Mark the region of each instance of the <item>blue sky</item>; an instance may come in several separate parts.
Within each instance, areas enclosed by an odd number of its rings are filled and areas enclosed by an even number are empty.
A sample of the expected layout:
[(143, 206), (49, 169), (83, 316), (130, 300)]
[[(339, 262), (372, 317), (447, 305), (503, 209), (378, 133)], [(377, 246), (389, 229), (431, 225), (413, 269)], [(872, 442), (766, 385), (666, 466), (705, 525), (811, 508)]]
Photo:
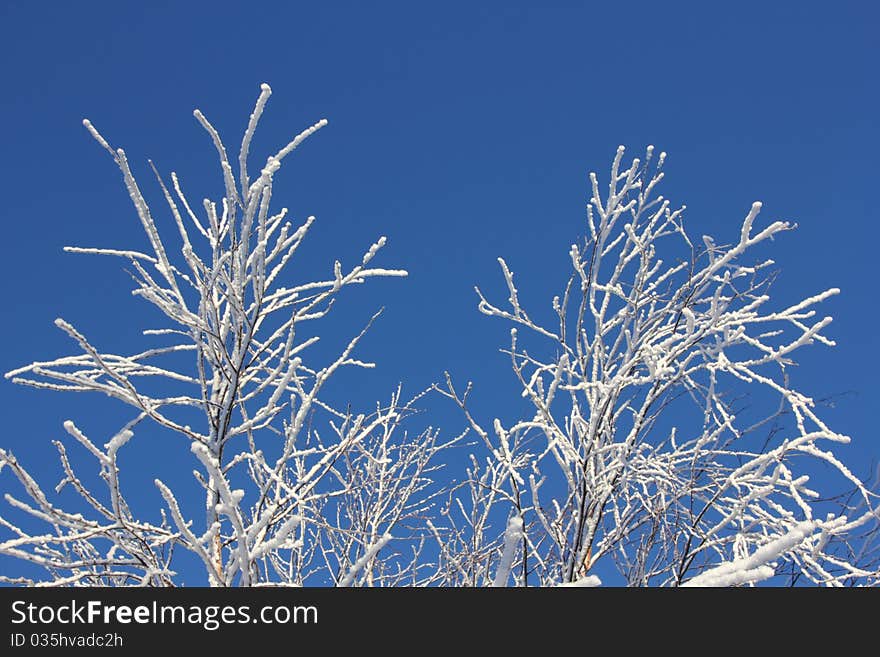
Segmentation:
[[(120, 261), (61, 253), (64, 244), (141, 248), (146, 242), (114, 165), (80, 125), (87, 116), (113, 144), (124, 147), (148, 189), (148, 157), (166, 174), (175, 169), (195, 197), (219, 197), (220, 183), (212, 145), (191, 114), (200, 107), (232, 145), (237, 145), (262, 81), (275, 91), (257, 137), (256, 154), (263, 155), (321, 117), (331, 123), (286, 163), (275, 196), (296, 218), (319, 217), (301, 265), (326, 273), (335, 257), (351, 263), (380, 234), (390, 238), (380, 264), (409, 269), (410, 279), (379, 281), (345, 297), (346, 308), (328, 332), (340, 340), (356, 331), (379, 305), (387, 310), (364, 344), (362, 356), (378, 361), (379, 369), (348, 380), (339, 391), (365, 403), (402, 380), (414, 392), (450, 370), (458, 380), (475, 380), (475, 404), (488, 414), (502, 414), (513, 387), (506, 358), (496, 350), (506, 344), (508, 327), (476, 312), (475, 283), (498, 300), (505, 297), (495, 258), (503, 255), (517, 275), (527, 305), (545, 308), (567, 278), (567, 246), (583, 235), (588, 171), (605, 171), (619, 143), (638, 153), (649, 143), (669, 153), (664, 194), (688, 206), (687, 225), (697, 235), (712, 234), (721, 242), (733, 237), (753, 200), (764, 201), (763, 220), (794, 219), (800, 227), (771, 246), (782, 273), (773, 290), (781, 305), (836, 285), (843, 293), (825, 304), (839, 347), (804, 350), (794, 383), (817, 398), (840, 395), (825, 417), (856, 440), (844, 453), (857, 473), (880, 455), (875, 419), (878, 360), (876, 272), (878, 164), (877, 6), (868, 2), (604, 3), (355, 3), (5, 2), (0, 3), (0, 97), (4, 256), (0, 261), (4, 321), (0, 325), (0, 370), (68, 352), (72, 346), (51, 321), (63, 316), (108, 351), (139, 345), (137, 323), (150, 317), (132, 296)], [(2, 381), (0, 389), (5, 425), (2, 441), (39, 472), (56, 473), (50, 440), (62, 436), (61, 421), (71, 417), (99, 434), (116, 418), (106, 400), (33, 391)], [(441, 408), (436, 421), (457, 433), (461, 419)]]

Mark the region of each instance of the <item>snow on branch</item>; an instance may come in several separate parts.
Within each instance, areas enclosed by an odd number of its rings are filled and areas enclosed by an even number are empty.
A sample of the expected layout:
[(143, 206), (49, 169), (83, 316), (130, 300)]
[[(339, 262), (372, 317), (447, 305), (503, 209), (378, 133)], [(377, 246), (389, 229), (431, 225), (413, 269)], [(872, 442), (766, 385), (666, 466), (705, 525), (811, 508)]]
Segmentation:
[(786, 554), (805, 540), (816, 529), (817, 523), (810, 521), (805, 521), (798, 524), (787, 533), (757, 549), (752, 555), (716, 566), (685, 582), (682, 586), (689, 587), (730, 586), (756, 583), (771, 578), (775, 573), (773, 562)]
[[(342, 289), (374, 278), (407, 276), (405, 270), (375, 266), (387, 241), (382, 235), (347, 267), (337, 260), (331, 271), (295, 281), (288, 271), (316, 218), (310, 216), (300, 223), (288, 218), (288, 210), (271, 211), (276, 175), (283, 160), (328, 122), (322, 119), (300, 133), (266, 160), (253, 180), (248, 171), (250, 148), (271, 93), (264, 83), (248, 121), (237, 158), (232, 158), (217, 129), (200, 109), (193, 114), (208, 135), (220, 161), (221, 198), (192, 203), (174, 171), (169, 182), (149, 163), (175, 225), (167, 236), (142, 192), (126, 152), (114, 146), (86, 119), (83, 126), (115, 162), (145, 233), (147, 248), (66, 247), (69, 253), (116, 256), (127, 261), (134, 277), (134, 294), (162, 313), (166, 324), (141, 331), (144, 336), (170, 338), (175, 344), (152, 345), (124, 354), (107, 353), (80, 328), (60, 318), (55, 324), (70, 337), (79, 353), (35, 362), (6, 373), (14, 382), (51, 390), (101, 393), (131, 408), (135, 419), (112, 437), (102, 450), (71, 422), (64, 425), (79, 447), (74, 451), (57, 442), (64, 477), (58, 489), (74, 489), (87, 511), (67, 512), (57, 505), (13, 454), (0, 451), (0, 469), (9, 469), (27, 495), (24, 501), (8, 495), (8, 502), (27, 525), (0, 516), (0, 524), (11, 537), (0, 542), (0, 552), (42, 567), (46, 578), (29, 580), (33, 584), (171, 585), (179, 580), (173, 568), (175, 549), (193, 553), (203, 566), (205, 581), (214, 586), (322, 583), (389, 585), (420, 575), (416, 561), (401, 551), (382, 559), (375, 558), (396, 527), (422, 519), (436, 485), (432, 477), (434, 456), (448, 446), (433, 429), (412, 432), (400, 428), (415, 414), (418, 395), (407, 401), (399, 389), (372, 411), (356, 412), (324, 398), (325, 383), (341, 369), (373, 367), (354, 353), (366, 329), (359, 332), (327, 362), (309, 357), (318, 336), (306, 326), (326, 317)], [(129, 443), (161, 427), (183, 439), (189, 451), (162, 433), (150, 436), (155, 460), (190, 458), (204, 499), (195, 500), (183, 483), (155, 480), (158, 522), (140, 520), (125, 499), (123, 471), (116, 459)], [(88, 488), (89, 469), (97, 469), (107, 489), (102, 492)], [(397, 544), (411, 548), (419, 542), (410, 533)], [(131, 429), (143, 422), (137, 437)], [(146, 461), (138, 469), (150, 473)]]
[[(193, 112), (219, 159), (218, 198), (192, 202), (174, 171), (166, 178), (149, 163), (173, 225), (169, 233), (141, 190), (128, 157), (86, 120), (84, 126), (117, 166), (146, 239), (131, 248), (67, 247), (69, 253), (121, 257), (131, 270), (134, 296), (157, 309), (165, 321), (137, 331), (149, 343), (121, 354), (105, 352), (84, 321), (57, 320), (74, 353), (24, 365), (5, 374), (15, 383), (56, 391), (101, 393), (129, 410), (132, 418), (103, 441), (91, 439), (85, 424), (64, 423), (68, 442), (57, 441), (60, 481), (45, 489), (11, 450), (0, 450), (0, 467), (14, 486), (0, 517), (0, 554), (27, 562), (39, 576), (0, 575), (1, 582), (52, 586), (97, 585), (173, 586), (192, 579), (178, 574), (179, 552), (192, 554), (211, 586), (286, 585), (595, 586), (601, 583), (680, 586), (814, 583), (827, 586), (880, 584), (877, 487), (864, 481), (833, 450), (852, 439), (825, 424), (821, 401), (796, 388), (791, 371), (802, 349), (834, 346), (831, 317), (818, 309), (841, 291), (832, 286), (779, 309), (771, 301), (772, 260), (753, 255), (795, 224), (762, 220), (763, 205), (755, 201), (728, 235), (692, 239), (685, 229), (685, 210), (658, 193), (667, 156), (651, 148), (628, 162), (623, 146), (615, 152), (607, 179), (591, 172), (583, 238), (560, 255), (571, 269), (569, 279), (543, 309), (527, 308), (521, 277), (530, 268), (501, 257), (497, 292), (477, 287), (477, 311), (507, 323), (504, 353), (518, 389), (515, 397), (489, 410), (471, 404), (477, 388), (455, 386), (452, 375), (431, 388), (458, 407), (468, 431), (447, 440), (436, 427), (415, 424), (426, 391), (407, 398), (400, 387), (368, 409), (351, 409), (349, 399), (329, 396), (339, 372), (375, 366), (359, 354), (363, 338), (379, 315), (346, 330), (349, 337), (316, 353), (323, 326), (343, 289), (408, 272), (378, 265), (387, 241), (381, 235), (355, 260), (297, 280), (290, 271), (316, 219), (293, 220), (286, 208), (272, 209), (281, 162), (328, 122), (316, 121), (250, 171), (249, 154), (272, 90), (263, 84), (235, 156), (203, 112)], [(444, 470), (437, 458), (471, 432), (474, 436), (464, 473)], [(189, 460), (194, 481), (159, 480), (151, 468), (166, 459)], [(152, 512), (126, 501), (140, 471), (157, 506)], [(147, 440), (150, 448), (135, 472), (121, 467), (133, 442)]]
[[(447, 513), (458, 550), (442, 547), (449, 582), (476, 582), (489, 562), (498, 564), (493, 583), (502, 584), (513, 571), (516, 585), (568, 585), (593, 581), (593, 570), (604, 566), (628, 585), (731, 584), (796, 581), (828, 585), (880, 583), (880, 563), (869, 534), (877, 529), (876, 492), (851, 471), (827, 446), (850, 441), (821, 420), (816, 401), (793, 387), (790, 374), (796, 353), (817, 344), (832, 347), (830, 316), (816, 318), (818, 306), (840, 292), (835, 286), (778, 310), (771, 303), (772, 260), (753, 258), (752, 251), (795, 225), (780, 220), (760, 224), (761, 202), (754, 202), (726, 243), (708, 236), (692, 241), (684, 227), (685, 205), (677, 208), (657, 192), (664, 175), (665, 153), (656, 158), (653, 147), (627, 165), (622, 146), (614, 156), (606, 187), (593, 172), (584, 241), (569, 249), (570, 279), (549, 305), (553, 315), (528, 311), (514, 281), (515, 262), (499, 258), (501, 304), (478, 288), (478, 311), (510, 325), (509, 364), (528, 411), (506, 422), (494, 421), (491, 433), (467, 400), (478, 391), (455, 389), (450, 375), (440, 392), (461, 408), (467, 424), (487, 447), (488, 457), (473, 462), (467, 485), (450, 499)], [(818, 466), (824, 467), (823, 490), (816, 490), (808, 475)], [(521, 402), (512, 400), (493, 414), (499, 417)], [(500, 528), (504, 517), (519, 519), (516, 527)], [(830, 507), (835, 513), (833, 521), (816, 522)]]

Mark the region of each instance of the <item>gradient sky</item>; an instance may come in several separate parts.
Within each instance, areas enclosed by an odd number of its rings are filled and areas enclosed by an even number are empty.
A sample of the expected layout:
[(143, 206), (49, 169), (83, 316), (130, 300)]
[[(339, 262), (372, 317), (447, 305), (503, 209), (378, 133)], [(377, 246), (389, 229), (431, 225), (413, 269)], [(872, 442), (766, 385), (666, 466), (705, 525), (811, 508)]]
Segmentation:
[[(124, 147), (150, 197), (159, 202), (145, 161), (151, 157), (165, 176), (175, 169), (194, 198), (220, 196), (221, 184), (212, 144), (191, 115), (199, 107), (235, 149), (262, 81), (274, 91), (257, 136), (256, 155), (263, 156), (321, 117), (331, 122), (285, 163), (274, 196), (299, 220), (312, 213), (319, 218), (296, 271), (327, 273), (334, 258), (351, 263), (380, 234), (390, 239), (377, 265), (409, 269), (410, 279), (378, 281), (343, 296), (344, 311), (328, 322), (328, 336), (338, 342), (358, 331), (375, 308), (387, 309), (363, 344), (362, 357), (378, 361), (379, 369), (345, 379), (336, 391), (364, 404), (402, 380), (413, 393), (450, 370), (459, 381), (474, 380), (477, 411), (503, 416), (514, 388), (503, 348), (510, 327), (476, 312), (475, 283), (499, 301), (507, 298), (495, 259), (502, 255), (516, 272), (526, 306), (546, 310), (568, 275), (567, 247), (584, 234), (589, 170), (604, 174), (619, 143), (639, 154), (648, 143), (668, 152), (664, 195), (688, 206), (686, 224), (695, 235), (712, 234), (720, 244), (733, 239), (753, 200), (764, 201), (763, 222), (786, 218), (800, 225), (767, 249), (782, 271), (773, 289), (779, 307), (834, 285), (843, 291), (821, 309), (836, 320), (826, 333), (839, 342), (834, 350), (818, 345), (801, 351), (794, 383), (816, 398), (835, 396), (835, 406), (823, 412), (834, 428), (855, 438), (843, 452), (854, 471), (863, 475), (880, 452), (876, 426), (878, 354), (877, 268), (878, 110), (879, 6), (868, 2), (603, 3), (417, 2), (33, 2), (1, 0), (0, 10), (0, 120), (3, 256), (0, 260), (2, 371), (70, 351), (73, 346), (51, 321), (63, 316), (107, 351), (138, 348), (137, 327), (152, 318), (134, 298), (120, 260), (62, 254), (64, 244), (142, 249), (147, 243), (114, 164), (80, 125), (87, 116), (115, 146)], [(53, 483), (58, 471), (50, 440), (62, 437), (61, 422), (70, 417), (101, 443), (117, 425), (111, 401), (23, 389), (0, 379), (4, 427), (1, 443)], [(456, 434), (462, 421), (438, 400), (437, 423)]]

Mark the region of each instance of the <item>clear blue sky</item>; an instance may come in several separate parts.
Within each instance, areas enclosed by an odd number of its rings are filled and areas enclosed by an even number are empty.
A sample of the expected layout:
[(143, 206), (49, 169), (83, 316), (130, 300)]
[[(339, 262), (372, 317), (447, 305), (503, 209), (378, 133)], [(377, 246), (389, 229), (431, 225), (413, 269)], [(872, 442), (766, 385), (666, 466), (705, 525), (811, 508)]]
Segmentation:
[[(877, 430), (878, 315), (877, 296), (878, 83), (880, 9), (870, 2), (606, 3), (446, 2), (34, 2), (0, 1), (0, 135), (3, 243), (0, 371), (70, 351), (72, 346), (51, 321), (61, 315), (110, 352), (138, 346), (137, 324), (152, 319), (132, 297), (120, 260), (62, 254), (64, 244), (141, 248), (146, 241), (113, 163), (80, 126), (86, 116), (115, 144), (125, 149), (154, 200), (145, 159), (152, 158), (164, 174), (176, 170), (196, 198), (221, 195), (213, 147), (190, 113), (199, 106), (232, 146), (237, 145), (262, 81), (275, 90), (257, 137), (260, 156), (321, 117), (331, 122), (285, 165), (275, 195), (298, 218), (319, 217), (302, 265), (325, 273), (335, 257), (349, 262), (380, 234), (390, 237), (381, 264), (410, 270), (409, 280), (380, 281), (348, 295), (330, 337), (348, 336), (382, 304), (387, 311), (364, 344), (363, 357), (377, 359), (381, 368), (354, 378), (338, 392), (366, 402), (402, 380), (414, 391), (451, 370), (458, 380), (474, 379), (478, 408), (499, 415), (512, 386), (503, 347), (509, 327), (477, 314), (474, 283), (501, 300), (505, 297), (495, 258), (503, 255), (517, 273), (526, 304), (544, 309), (567, 277), (567, 246), (583, 234), (588, 170), (604, 172), (619, 143), (637, 152), (649, 143), (669, 152), (665, 195), (688, 205), (687, 224), (694, 233), (732, 239), (753, 200), (764, 201), (763, 220), (797, 220), (800, 229), (773, 243), (772, 255), (783, 271), (773, 290), (782, 304), (836, 285), (843, 293), (824, 305), (838, 348), (813, 347), (802, 353), (795, 383), (816, 397), (846, 393), (826, 415), (836, 428), (856, 438), (845, 457), (859, 474), (880, 454)], [(57, 473), (50, 440), (62, 436), (62, 420), (73, 417), (101, 443), (115, 420), (110, 401), (35, 391), (0, 381), (4, 426), (2, 441), (38, 472)], [(460, 418), (441, 409), (439, 423), (457, 432)]]

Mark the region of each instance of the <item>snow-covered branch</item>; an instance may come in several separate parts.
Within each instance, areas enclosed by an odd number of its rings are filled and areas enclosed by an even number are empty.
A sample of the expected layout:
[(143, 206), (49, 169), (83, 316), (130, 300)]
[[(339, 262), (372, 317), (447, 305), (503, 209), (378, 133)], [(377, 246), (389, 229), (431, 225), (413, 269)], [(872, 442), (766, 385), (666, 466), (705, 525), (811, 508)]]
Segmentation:
[[(4, 515), (0, 521), (11, 537), (0, 544), (0, 554), (21, 558), (43, 568), (47, 577), (31, 583), (173, 585), (180, 579), (172, 568), (174, 549), (192, 552), (203, 565), (207, 582), (214, 586), (325, 583), (383, 585), (412, 577), (418, 564), (400, 554), (420, 540), (410, 529), (435, 495), (432, 458), (446, 446), (433, 428), (411, 434), (402, 428), (416, 409), (398, 390), (371, 412), (341, 411), (323, 397), (324, 384), (342, 369), (372, 367), (354, 355), (366, 328), (351, 329), (352, 339), (327, 363), (310, 362), (308, 349), (319, 340), (304, 327), (327, 316), (341, 290), (376, 277), (406, 277), (406, 271), (374, 266), (387, 240), (382, 235), (349, 267), (336, 260), (332, 270), (307, 281), (293, 281), (285, 274), (316, 219), (312, 216), (295, 226), (285, 209), (270, 210), (277, 175), (285, 158), (328, 122), (322, 120), (300, 133), (266, 160), (255, 179), (248, 172), (250, 146), (272, 90), (263, 84), (236, 159), (231, 158), (218, 131), (199, 109), (193, 114), (212, 142), (219, 158), (223, 193), (219, 201), (190, 202), (176, 173), (167, 182), (150, 162), (177, 234), (163, 235), (124, 151), (113, 146), (87, 119), (83, 125), (116, 163), (147, 239), (147, 249), (114, 249), (84, 246), (67, 247), (69, 252), (122, 258), (131, 266), (135, 280), (134, 294), (161, 311), (167, 325), (143, 331), (146, 337), (172, 339), (173, 345), (151, 345), (127, 355), (106, 353), (80, 329), (60, 318), (55, 323), (70, 338), (77, 353), (20, 367), (6, 374), (13, 382), (56, 391), (99, 392), (131, 408), (135, 419), (100, 449), (70, 422), (65, 427), (81, 448), (72, 460), (65, 445), (57, 442), (64, 476), (59, 488), (74, 488), (86, 507), (69, 513), (56, 506), (12, 453), (0, 451), (0, 469), (8, 468), (23, 488), (29, 502), (6, 496), (13, 509), (30, 519), (22, 528)], [(164, 505), (158, 524), (139, 520), (126, 500), (116, 454), (145, 433), (154, 444), (155, 459), (191, 458), (204, 501), (182, 494), (183, 482), (155, 480), (157, 504)], [(89, 454), (107, 487), (104, 496), (89, 488)], [(160, 427), (184, 439), (169, 442)]]
[[(818, 415), (815, 401), (792, 386), (790, 372), (794, 353), (813, 344), (835, 346), (825, 334), (832, 318), (817, 316), (817, 307), (840, 291), (831, 287), (780, 310), (770, 306), (771, 260), (748, 259), (756, 247), (794, 227), (779, 220), (759, 227), (760, 203), (753, 203), (727, 246), (707, 236), (693, 242), (684, 230), (684, 211), (657, 194), (666, 156), (648, 148), (644, 158), (625, 164), (622, 146), (614, 157), (607, 189), (593, 173), (585, 242), (570, 248), (571, 277), (561, 294), (552, 299), (553, 323), (539, 322), (516, 290), (515, 264), (499, 258), (506, 304), (495, 304), (478, 288), (479, 311), (512, 324), (507, 353), (522, 396), (533, 409), (512, 425), (494, 421), (490, 432), (466, 403), (471, 391), (458, 392), (449, 376), (440, 392), (454, 401), (490, 456), (470, 469), (471, 484), (450, 501), (448, 516), (459, 538), (458, 556), (445, 549), (449, 582), (476, 581), (494, 568), (500, 578), (507, 578), (514, 552), (507, 517), (518, 519), (518, 585), (584, 582), (598, 569), (604, 582), (611, 568), (629, 585), (743, 584), (774, 577), (826, 585), (879, 582), (875, 542), (840, 529), (851, 523), (877, 531), (876, 495), (828, 449), (850, 439), (830, 429)], [(824, 467), (823, 482), (836, 476), (838, 489), (816, 491), (808, 484), (818, 465)], [(843, 509), (827, 500), (848, 489), (849, 501)], [(832, 511), (834, 522), (818, 519)]]
[[(257, 168), (249, 168), (251, 146), (272, 90), (263, 84), (236, 157), (202, 111), (193, 112), (220, 160), (221, 198), (192, 203), (175, 172), (166, 178), (150, 164), (173, 227), (166, 235), (126, 156), (86, 120), (84, 126), (116, 164), (146, 238), (140, 248), (67, 247), (67, 252), (122, 258), (135, 278), (133, 294), (160, 312), (165, 323), (141, 331), (146, 344), (122, 354), (104, 351), (84, 321), (55, 320), (72, 345), (70, 354), (31, 363), (5, 373), (15, 383), (56, 391), (103, 393), (132, 415), (103, 445), (71, 421), (66, 422), (67, 442), (57, 441), (60, 483), (47, 491), (11, 450), (0, 450), (0, 467), (13, 485), (0, 518), (0, 555), (26, 561), (37, 575), (1, 575), (0, 581), (33, 585), (180, 585), (178, 552), (188, 553), (209, 585), (470, 586), (721, 585), (810, 582), (821, 585), (880, 584), (877, 490), (846, 465), (833, 450), (851, 439), (824, 423), (820, 404), (792, 383), (793, 358), (810, 346), (834, 347), (829, 318), (817, 311), (840, 290), (829, 286), (781, 309), (771, 302), (772, 261), (754, 254), (795, 226), (785, 221), (761, 221), (761, 203), (753, 203), (725, 241), (688, 237), (682, 208), (658, 194), (666, 156), (653, 150), (627, 164), (622, 146), (613, 159), (607, 184), (591, 173), (584, 239), (562, 254), (571, 267), (569, 280), (543, 311), (532, 309), (518, 287), (518, 263), (500, 258), (502, 304), (477, 288), (479, 313), (505, 321), (510, 331), (505, 350), (520, 396), (486, 417), (473, 407), (471, 386), (457, 387), (451, 375), (433, 388), (461, 412), (468, 431), (449, 440), (435, 427), (414, 427), (424, 392), (407, 399), (399, 387), (370, 409), (353, 409), (328, 397), (328, 383), (345, 370), (374, 367), (359, 356), (363, 338), (379, 315), (347, 329), (346, 341), (316, 356), (320, 330), (343, 290), (374, 278), (405, 277), (407, 272), (377, 264), (387, 238), (380, 236), (353, 262), (296, 281), (289, 272), (317, 219), (293, 220), (271, 203), (283, 161), (326, 124), (323, 119), (295, 136)], [(119, 460), (139, 441), (149, 441), (150, 459), (138, 460), (156, 504), (153, 511), (141, 509), (146, 495), (126, 498), (133, 478)], [(463, 478), (437, 458), (469, 432), (474, 438)], [(194, 482), (160, 476), (152, 467), (167, 459), (192, 463)], [(526, 400), (528, 412), (503, 421)]]

